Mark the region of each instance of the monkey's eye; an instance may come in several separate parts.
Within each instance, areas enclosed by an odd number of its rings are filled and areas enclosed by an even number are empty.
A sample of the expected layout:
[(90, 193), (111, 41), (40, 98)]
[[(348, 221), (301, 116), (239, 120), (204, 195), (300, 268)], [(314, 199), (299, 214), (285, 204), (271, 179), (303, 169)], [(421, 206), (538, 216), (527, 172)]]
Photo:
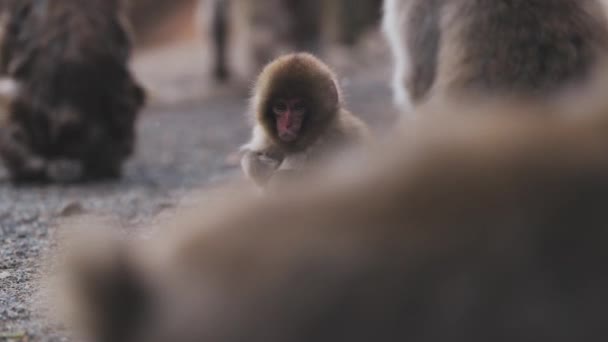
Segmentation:
[(304, 112), (306, 110), (306, 106), (303, 103), (299, 102), (294, 104), (292, 109), (297, 112)]
[(277, 114), (283, 113), (287, 111), (288, 109), (288, 107), (286, 103), (281, 101), (274, 104), (273, 109), (273, 111)]

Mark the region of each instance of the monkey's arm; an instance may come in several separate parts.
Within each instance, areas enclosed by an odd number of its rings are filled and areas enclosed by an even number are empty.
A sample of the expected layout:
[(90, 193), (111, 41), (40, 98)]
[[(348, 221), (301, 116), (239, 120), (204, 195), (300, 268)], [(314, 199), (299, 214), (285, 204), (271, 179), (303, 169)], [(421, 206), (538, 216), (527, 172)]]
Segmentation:
[(263, 128), (258, 125), (254, 126), (252, 139), (246, 145), (242, 146), (240, 150), (242, 155), (241, 160), (241, 166), (245, 175), (259, 186), (265, 186), (274, 173), (281, 165), (285, 157), (279, 148), (273, 145), (266, 137)]
[(44, 168), (45, 164), (43, 158), (34, 154), (27, 145), (27, 138), (23, 128), (11, 121), (11, 108), (13, 104), (19, 96), (19, 84), (13, 79), (3, 76), (0, 80), (0, 155), (12, 178), (35, 179), (41, 178), (44, 174)]
[(28, 137), (23, 127), (11, 120), (11, 112), (13, 103), (19, 102), (20, 90), (20, 85), (12, 78), (4, 77), (0, 79), (0, 154), (6, 167), (14, 180), (33, 181), (43, 180), (47, 179), (56, 182), (71, 182), (80, 179), (82, 167), (79, 162), (68, 160), (60, 160), (48, 161), (42, 156), (37, 154), (31, 149)]
[(241, 165), (246, 177), (250, 179), (260, 186), (267, 184), (270, 179), (282, 163), (282, 157), (277, 158), (277, 157), (262, 151), (244, 150), (241, 161)]
[(34, 154), (27, 145), (25, 135), (22, 129), (13, 124), (9, 124), (0, 128), (0, 152), (5, 166), (8, 170), (12, 178), (16, 180), (40, 180), (44, 178), (45, 168), (45, 162), (43, 158)]
[(0, 129), (0, 154), (6, 167), (9, 171), (12, 179), (16, 181), (42, 181), (47, 180), (59, 183), (69, 183), (78, 181), (82, 178), (83, 168), (81, 162), (77, 160), (65, 159), (47, 160), (43, 157), (33, 152), (29, 147), (21, 130), (14, 125)]

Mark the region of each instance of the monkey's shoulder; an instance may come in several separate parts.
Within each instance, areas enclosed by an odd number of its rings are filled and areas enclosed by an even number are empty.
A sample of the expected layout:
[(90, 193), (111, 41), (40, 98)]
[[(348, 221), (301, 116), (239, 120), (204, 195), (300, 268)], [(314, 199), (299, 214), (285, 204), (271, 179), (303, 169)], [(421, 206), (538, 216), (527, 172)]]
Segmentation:
[(328, 134), (329, 138), (346, 145), (350, 145), (367, 144), (371, 142), (372, 138), (371, 132), (367, 124), (361, 119), (348, 110), (342, 109), (339, 114), (335, 123)]

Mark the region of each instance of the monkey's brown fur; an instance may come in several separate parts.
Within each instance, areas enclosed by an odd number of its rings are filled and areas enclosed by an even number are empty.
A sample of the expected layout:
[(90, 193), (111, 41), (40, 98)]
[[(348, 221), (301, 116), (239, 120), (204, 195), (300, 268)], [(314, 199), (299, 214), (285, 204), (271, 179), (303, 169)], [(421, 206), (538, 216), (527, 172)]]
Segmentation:
[[(245, 173), (259, 183), (264, 183), (267, 172), (257, 172), (255, 159), (260, 155), (279, 160), (276, 165), (297, 164), (294, 169), (307, 168), (311, 164), (326, 162), (341, 151), (365, 145), (370, 139), (371, 135), (365, 123), (346, 110), (337, 78), (330, 68), (314, 56), (304, 53), (298, 53), (280, 57), (266, 66), (259, 76), (254, 91), (254, 95), (251, 101), (251, 113), (254, 124), (252, 141), (243, 147), (245, 154), (244, 161), (253, 160), (251, 164), (244, 162)], [(308, 112), (298, 139), (287, 144), (279, 139), (276, 130), (276, 119), (272, 112), (272, 102), (278, 98), (288, 98), (295, 96), (300, 97), (307, 104)], [(255, 176), (263, 173), (264, 177)]]
[(608, 50), (608, 26), (602, 0), (458, 0), (454, 1), (436, 0), (386, 0), (384, 26), (397, 58), (398, 68), (394, 79), (399, 102), (406, 105), (415, 105), (435, 96), (487, 95), (543, 96), (550, 95), (578, 81), (585, 80), (601, 57), (605, 57)]
[[(608, 250), (608, 155), (606, 151), (608, 122), (605, 117), (581, 120), (539, 119), (544, 112), (515, 107), (481, 110), (480, 117), (446, 117), (420, 124), (414, 136), (392, 144), (384, 161), (340, 184), (322, 181), (308, 185), (308, 189), (271, 197), (253, 198), (239, 188), (211, 198), (189, 213), (170, 222), (155, 240), (119, 246), (111, 258), (75, 258), (78, 267), (72, 268), (78, 295), (86, 305), (79, 314), (95, 322), (97, 342), (240, 341), (266, 342), (405, 341), (602, 341), (608, 338), (605, 322)], [(495, 115), (495, 110), (519, 115)]]
[(14, 180), (75, 181), (119, 176), (123, 162), (134, 150), (136, 116), (144, 101), (145, 93), (133, 78), (128, 67), (131, 50), (131, 41), (120, 0), (20, 0), (7, 3), (2, 13), (7, 19), (3, 26), (4, 36), (0, 46), (0, 73), (4, 79), (13, 82), (17, 91), (8, 108), (0, 132), (0, 154)]

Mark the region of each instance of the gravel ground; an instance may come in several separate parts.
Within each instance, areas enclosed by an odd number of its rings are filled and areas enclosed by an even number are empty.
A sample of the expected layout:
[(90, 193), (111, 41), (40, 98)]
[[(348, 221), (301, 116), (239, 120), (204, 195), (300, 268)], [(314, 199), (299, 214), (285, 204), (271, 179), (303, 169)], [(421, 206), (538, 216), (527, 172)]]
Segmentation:
[[(141, 226), (165, 209), (172, 207), (194, 189), (201, 190), (215, 182), (241, 176), (238, 167), (227, 158), (249, 135), (243, 115), (246, 104), (246, 97), (226, 90), (217, 92), (210, 96), (196, 98), (203, 73), (191, 71), (199, 65), (197, 61), (173, 61), (172, 65), (181, 65), (181, 71), (171, 70), (171, 77), (155, 76), (145, 70), (159, 70), (166, 66), (166, 53), (162, 59), (146, 58), (144, 65), (135, 67), (149, 87), (154, 77), (161, 79), (155, 89), (168, 89), (169, 93), (164, 95), (173, 99), (161, 102), (159, 94), (154, 94), (153, 104), (143, 113), (139, 122), (139, 146), (136, 154), (126, 167), (124, 178), (117, 182), (80, 186), (15, 187), (6, 182), (0, 182), (0, 341), (69, 341), (65, 332), (51, 325), (36, 308), (38, 303), (38, 280), (43, 270), (44, 256), (54, 249), (56, 235), (61, 228), (57, 223), (62, 217), (77, 212), (108, 215), (124, 223), (124, 227)], [(345, 67), (343, 81), (349, 107), (358, 113), (378, 131), (383, 131), (392, 120), (395, 112), (391, 109), (388, 85), (389, 70), (386, 58), (377, 57)], [(190, 94), (180, 99), (179, 94)], [(193, 55), (181, 53), (183, 57)]]

